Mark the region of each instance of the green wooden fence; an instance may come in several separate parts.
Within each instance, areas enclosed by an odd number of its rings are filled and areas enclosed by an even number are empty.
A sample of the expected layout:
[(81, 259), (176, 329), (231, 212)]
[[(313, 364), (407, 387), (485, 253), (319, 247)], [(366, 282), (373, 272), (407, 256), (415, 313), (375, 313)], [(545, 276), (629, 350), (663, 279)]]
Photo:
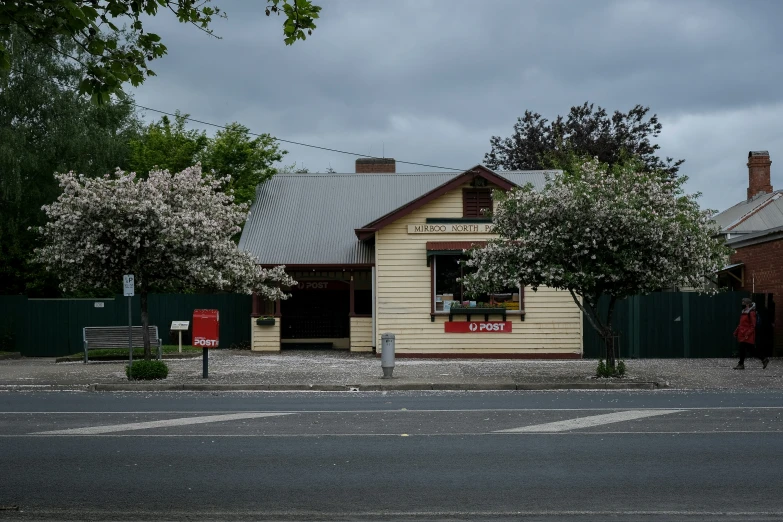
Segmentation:
[[(25, 356), (61, 356), (82, 351), (82, 328), (88, 326), (125, 326), (128, 320), (128, 298), (121, 296), (105, 299), (29, 299), (23, 296), (0, 296), (0, 351), (19, 351)], [(177, 344), (176, 333), (170, 333), (169, 328), (173, 320), (192, 320), (193, 310), (202, 308), (220, 310), (220, 345), (224, 348), (241, 346), (250, 342), (251, 297), (247, 295), (227, 294), (153, 294), (148, 297), (150, 324), (157, 326), (164, 344)], [(130, 298), (133, 325), (141, 325), (139, 297)], [(190, 332), (183, 332), (183, 344), (191, 344)]]
[[(638, 296), (617, 302), (612, 325), (618, 334), (620, 355), (624, 358), (730, 357), (737, 351), (732, 334), (737, 322), (741, 299), (750, 294), (739, 292), (729, 292), (711, 296), (685, 292), (672, 292)], [(59, 356), (80, 352), (82, 348), (82, 328), (87, 326), (127, 325), (128, 298), (120, 296), (107, 299), (29, 299), (23, 296), (0, 296), (0, 351), (18, 351), (27, 356)], [(158, 326), (164, 344), (176, 344), (176, 335), (168, 332), (172, 320), (192, 320), (193, 310), (201, 308), (218, 309), (220, 313), (220, 347), (240, 346), (250, 342), (251, 296), (236, 294), (154, 294), (149, 296), (150, 324)], [(584, 358), (599, 358), (605, 354), (602, 339), (585, 320), (584, 331)], [(139, 297), (132, 298), (133, 325), (140, 325)], [(190, 344), (190, 332), (183, 334), (183, 344)], [(604, 314), (609, 300), (601, 300), (601, 309)]]
[[(661, 292), (643, 296), (636, 296), (616, 302), (612, 325), (618, 336), (619, 351), (622, 358), (706, 358), (731, 357), (737, 350), (737, 344), (732, 335), (739, 317), (741, 299), (751, 294), (743, 292), (726, 292), (711, 296), (688, 292)], [(583, 338), (585, 358), (605, 357), (605, 347), (602, 340), (586, 319)], [(599, 305), (602, 314), (606, 313), (608, 299), (602, 298)]]

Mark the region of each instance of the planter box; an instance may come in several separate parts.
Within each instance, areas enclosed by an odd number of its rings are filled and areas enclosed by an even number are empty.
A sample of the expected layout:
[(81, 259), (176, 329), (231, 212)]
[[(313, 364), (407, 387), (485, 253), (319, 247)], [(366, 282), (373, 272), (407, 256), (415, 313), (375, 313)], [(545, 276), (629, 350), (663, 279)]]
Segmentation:
[(277, 323), (274, 317), (266, 317), (268, 318), (261, 317), (263, 318), (258, 318), (256, 321), (256, 325), (261, 326), (273, 326)]
[(468, 307), (469, 308), (460, 307), (458, 308), (451, 308), (449, 311), (449, 321), (453, 321), (455, 315), (460, 316), (462, 315), (467, 316), (467, 321), (471, 321), (471, 316), (476, 315), (483, 315), (485, 321), (488, 321), (490, 315), (501, 315), (504, 321), (506, 321), (506, 315), (507, 311), (505, 307), (490, 308)]

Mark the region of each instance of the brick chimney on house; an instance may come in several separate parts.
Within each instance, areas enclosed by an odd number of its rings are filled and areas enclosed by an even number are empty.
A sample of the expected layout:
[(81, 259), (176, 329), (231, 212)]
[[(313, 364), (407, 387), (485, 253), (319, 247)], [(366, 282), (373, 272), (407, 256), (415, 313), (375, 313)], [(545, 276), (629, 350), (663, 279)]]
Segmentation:
[(355, 173), (365, 173), (369, 174), (376, 173), (396, 173), (396, 161), (392, 158), (358, 158), (355, 163)]
[(749, 183), (747, 193), (748, 200), (761, 193), (771, 193), (773, 190), (771, 183), (771, 162), (768, 151), (750, 151), (748, 155), (748, 169)]

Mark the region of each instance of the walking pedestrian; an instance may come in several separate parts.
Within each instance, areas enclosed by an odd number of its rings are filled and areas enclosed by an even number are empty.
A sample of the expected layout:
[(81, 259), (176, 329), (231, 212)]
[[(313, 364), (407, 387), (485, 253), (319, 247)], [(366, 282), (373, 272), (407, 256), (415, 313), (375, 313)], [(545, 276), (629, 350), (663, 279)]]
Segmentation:
[(743, 370), (746, 356), (752, 354), (762, 361), (763, 368), (765, 370), (770, 360), (765, 357), (761, 357), (755, 349), (757, 316), (756, 305), (748, 298), (743, 298), (742, 301), (743, 308), (740, 317), (739, 325), (734, 332), (734, 336), (739, 342), (740, 359), (734, 369), (739, 370)]

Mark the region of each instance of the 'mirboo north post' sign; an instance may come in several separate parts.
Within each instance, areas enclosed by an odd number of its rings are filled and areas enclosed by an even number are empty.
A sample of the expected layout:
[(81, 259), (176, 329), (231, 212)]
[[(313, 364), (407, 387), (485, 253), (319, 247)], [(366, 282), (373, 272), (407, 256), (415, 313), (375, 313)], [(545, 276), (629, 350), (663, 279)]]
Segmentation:
[(408, 225), (407, 232), (411, 234), (489, 234), (493, 233), (493, 224), (489, 223), (448, 223), (446, 224), (414, 224)]

